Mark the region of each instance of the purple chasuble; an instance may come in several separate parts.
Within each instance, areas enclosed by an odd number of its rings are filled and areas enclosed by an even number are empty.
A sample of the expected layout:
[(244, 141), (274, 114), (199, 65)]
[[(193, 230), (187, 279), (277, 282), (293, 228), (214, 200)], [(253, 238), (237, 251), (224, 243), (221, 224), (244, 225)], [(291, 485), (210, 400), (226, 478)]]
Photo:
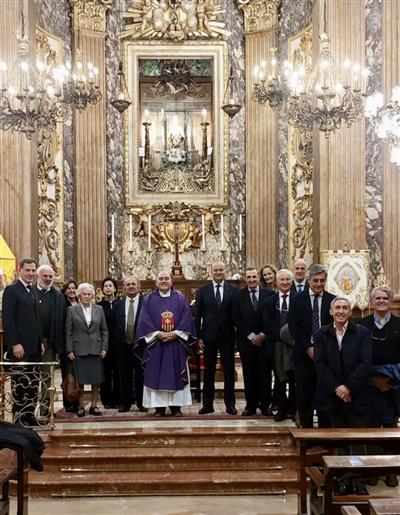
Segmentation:
[[(137, 328), (135, 335), (136, 339), (134, 351), (142, 361), (144, 372), (144, 385), (150, 389), (172, 391), (182, 390), (189, 382), (187, 371), (187, 361), (190, 354), (190, 345), (196, 341), (195, 325), (189, 304), (183, 294), (172, 289), (170, 297), (160, 297), (158, 290), (151, 293), (144, 299), (139, 316)], [(164, 313), (164, 325), (168, 311), (167, 323), (173, 323), (173, 330), (185, 331), (189, 336), (187, 342), (179, 338), (173, 341), (165, 343), (158, 339), (146, 344), (144, 337), (155, 331), (168, 331), (172, 328), (162, 328), (163, 317)]]

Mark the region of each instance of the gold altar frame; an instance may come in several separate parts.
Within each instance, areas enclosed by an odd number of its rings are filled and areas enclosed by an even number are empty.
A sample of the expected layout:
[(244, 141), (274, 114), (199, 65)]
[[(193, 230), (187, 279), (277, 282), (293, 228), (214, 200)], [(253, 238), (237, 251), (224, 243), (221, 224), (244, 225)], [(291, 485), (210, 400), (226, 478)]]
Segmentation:
[[(226, 41), (220, 41), (211, 43), (207, 41), (186, 41), (179, 44), (172, 44), (168, 42), (141, 40), (123, 42), (124, 68), (128, 91), (133, 105), (125, 115), (125, 164), (126, 206), (130, 208), (147, 206), (153, 204), (161, 205), (176, 201), (193, 206), (226, 206), (228, 201), (228, 116), (221, 110), (228, 74), (227, 45)], [(141, 134), (139, 123), (141, 116), (141, 108), (139, 98), (139, 59), (153, 59), (190, 59), (211, 58), (214, 62), (212, 118), (211, 119), (213, 135), (213, 159), (215, 178), (215, 186), (212, 192), (196, 192), (192, 193), (178, 192), (139, 192), (139, 147), (141, 147)]]
[(326, 251), (321, 251), (321, 262), (326, 268), (328, 273), (326, 287), (327, 290), (334, 295), (347, 298), (351, 304), (352, 308), (356, 306), (362, 311), (368, 307), (370, 294), (370, 272), (369, 268), (370, 258), (370, 250), (328, 250)]

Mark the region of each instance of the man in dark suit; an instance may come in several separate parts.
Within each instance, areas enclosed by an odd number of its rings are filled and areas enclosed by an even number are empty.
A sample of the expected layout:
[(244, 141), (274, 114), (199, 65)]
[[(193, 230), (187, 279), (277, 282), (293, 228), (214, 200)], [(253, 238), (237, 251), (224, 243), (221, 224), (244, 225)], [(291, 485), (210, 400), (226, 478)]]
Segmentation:
[[(65, 351), (65, 326), (66, 306), (65, 297), (57, 287), (53, 285), (54, 277), (54, 271), (49, 265), (43, 264), (38, 267), (37, 272), (37, 282), (34, 288), (36, 297), (38, 301), (38, 309), (42, 332), (42, 342), (45, 348), (45, 351), (42, 357), (42, 361), (47, 362), (56, 360), (56, 355)], [(48, 390), (50, 386), (50, 369), (47, 367), (42, 370), (46, 377), (42, 386), (40, 405), (41, 415), (48, 418), (50, 414), (49, 397)]]
[[(33, 281), (36, 275), (36, 262), (31, 258), (23, 258), (19, 263), (19, 279), (14, 283), (6, 287), (3, 296), (3, 325), (8, 357), (11, 361), (40, 362), (44, 347), (41, 343), (41, 327), (38, 309), (38, 304), (33, 287)], [(21, 368), (21, 374), (13, 375), (12, 387), (14, 420), (16, 424), (26, 426), (37, 425), (34, 413), (37, 401), (38, 382), (35, 367), (29, 366)]]
[(233, 315), (237, 326), (238, 348), (241, 359), (243, 372), (246, 406), (242, 414), (244, 416), (256, 415), (258, 406), (264, 416), (269, 415), (269, 407), (271, 400), (271, 369), (272, 361), (268, 358), (265, 348), (265, 335), (262, 330), (262, 315), (264, 303), (268, 296), (272, 294), (272, 290), (260, 288), (258, 272), (256, 268), (248, 267), (245, 273), (246, 286), (239, 291), (233, 300)]
[(125, 412), (129, 411), (134, 401), (134, 391), (136, 398), (136, 403), (140, 411), (145, 412), (148, 410), (143, 407), (143, 369), (140, 361), (133, 351), (133, 347), (138, 318), (142, 305), (143, 299), (140, 293), (140, 282), (135, 276), (129, 276), (124, 279), (124, 289), (125, 297), (117, 305), (115, 309), (115, 340), (116, 358), (119, 380), (119, 412)]
[(291, 290), (294, 293), (298, 293), (302, 291), (308, 291), (309, 287), (308, 282), (306, 279), (306, 272), (307, 268), (305, 260), (301, 258), (296, 258), (293, 264), (293, 272), (294, 278), (292, 283)]
[[(288, 314), (291, 303), (296, 293), (291, 290), (293, 279), (293, 275), (291, 271), (286, 269), (282, 269), (277, 272), (276, 280), (278, 291), (274, 293), (266, 299), (263, 312), (263, 330), (266, 336), (267, 341), (266, 346), (270, 355), (273, 355), (274, 363), (274, 372), (276, 387), (276, 400), (278, 411), (274, 418), (277, 423), (286, 419), (288, 413), (293, 419), (296, 413), (294, 368), (292, 360), (293, 340), (288, 331)], [(286, 395), (287, 384), (289, 388), (289, 396)]]
[[(372, 339), (368, 329), (350, 321), (351, 309), (349, 301), (342, 297), (336, 297), (331, 303), (330, 311), (333, 321), (319, 330), (315, 336), (314, 347), (315, 351), (314, 359), (317, 375), (316, 394), (315, 399), (316, 407), (325, 412), (334, 428), (363, 428), (374, 427), (375, 419), (375, 393), (373, 387), (371, 374), (372, 370)], [(337, 495), (353, 494), (353, 486), (348, 479), (339, 480), (337, 488)], [(366, 481), (360, 478), (356, 478), (353, 483), (357, 495), (369, 495), (366, 486)], [(344, 454), (362, 454), (362, 448), (358, 450), (354, 448), (344, 450)]]
[[(313, 407), (316, 379), (316, 374), (313, 360), (314, 348), (313, 350), (314, 336), (320, 327), (331, 322), (330, 304), (334, 296), (325, 290), (327, 271), (320, 264), (315, 264), (310, 267), (309, 276), (309, 291), (302, 291), (293, 298), (289, 310), (288, 324), (291, 335), (294, 339), (293, 360), (295, 369), (296, 395), (297, 410), (302, 428), (313, 428)], [(318, 419), (319, 427), (329, 427), (329, 423), (323, 414), (319, 415)]]
[(213, 403), (215, 395), (215, 375), (218, 352), (219, 352), (224, 375), (224, 400), (227, 414), (236, 415), (234, 386), (235, 342), (235, 324), (232, 311), (233, 299), (237, 292), (235, 287), (225, 282), (225, 265), (221, 262), (214, 262), (211, 267), (212, 282), (199, 288), (196, 298), (196, 313), (195, 318), (199, 347), (204, 353), (204, 374), (203, 397), (203, 405), (198, 414), (205, 414), (214, 412)]

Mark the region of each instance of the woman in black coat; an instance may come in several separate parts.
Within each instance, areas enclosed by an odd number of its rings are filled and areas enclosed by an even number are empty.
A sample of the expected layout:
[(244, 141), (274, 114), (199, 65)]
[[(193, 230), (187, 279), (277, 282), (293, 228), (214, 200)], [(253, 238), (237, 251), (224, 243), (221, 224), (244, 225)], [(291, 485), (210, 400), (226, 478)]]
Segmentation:
[(100, 385), (100, 398), (105, 409), (118, 408), (119, 398), (119, 384), (114, 337), (115, 327), (115, 307), (118, 302), (117, 295), (117, 283), (112, 277), (106, 277), (102, 282), (102, 287), (103, 299), (98, 303), (103, 309), (105, 314), (107, 326), (109, 333), (109, 342), (108, 353), (104, 360), (104, 366), (105, 382)]

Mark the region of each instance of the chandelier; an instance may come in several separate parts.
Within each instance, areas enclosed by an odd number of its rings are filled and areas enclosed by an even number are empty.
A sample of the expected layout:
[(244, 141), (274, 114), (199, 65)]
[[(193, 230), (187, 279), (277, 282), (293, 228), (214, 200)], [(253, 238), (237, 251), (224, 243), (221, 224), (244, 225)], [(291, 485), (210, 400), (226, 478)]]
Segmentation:
[[(331, 133), (340, 128), (343, 124), (348, 127), (363, 117), (364, 94), (365, 84), (369, 72), (358, 64), (353, 64), (347, 59), (341, 68), (336, 66), (332, 54), (330, 40), (326, 32), (326, 0), (324, 4), (324, 30), (319, 39), (320, 43), (319, 54), (316, 64), (311, 71), (298, 64), (294, 65), (287, 61), (280, 67), (276, 56), (277, 52), (276, 48), (271, 48), (269, 62), (262, 61), (260, 65), (255, 67), (254, 72), (255, 80), (252, 93), (253, 100), (263, 105), (268, 103), (271, 108), (275, 109), (280, 106), (285, 98), (287, 99), (287, 120), (289, 124), (303, 132), (309, 132), (315, 128), (323, 132), (328, 139)], [(282, 76), (278, 73), (279, 68), (283, 71)]]
[(398, 86), (392, 89), (392, 93), (391, 102), (384, 106), (384, 96), (380, 93), (376, 93), (366, 98), (365, 113), (366, 117), (370, 118), (374, 125), (377, 136), (382, 139), (387, 140), (389, 145), (390, 155), (391, 162), (400, 167), (400, 87)]
[(18, 45), (17, 50), (17, 60), (16, 65), (8, 69), (6, 62), (0, 61), (0, 129), (6, 131), (23, 132), (29, 141), (39, 127), (55, 126), (57, 122), (62, 121), (69, 113), (69, 108), (62, 102), (60, 86), (45, 61), (37, 60), (35, 68), (29, 63), (29, 41), (25, 31), (23, 14), (21, 13), (22, 20), (21, 27), (21, 35), (17, 36)]
[(254, 71), (254, 78), (255, 80), (252, 93), (252, 99), (262, 105), (268, 102), (271, 108), (274, 110), (283, 103), (283, 86), (279, 75), (277, 66), (278, 62), (276, 57), (277, 49), (275, 48), (270, 48), (270, 58), (268, 62), (262, 60), (260, 66), (255, 66)]
[(364, 83), (368, 74), (367, 68), (362, 70), (359, 64), (353, 64), (347, 59), (343, 64), (342, 70), (336, 69), (330, 46), (330, 40), (325, 32), (320, 35), (320, 48), (319, 59), (308, 77), (304, 68), (292, 68), (287, 75), (288, 86), (290, 91), (288, 102), (288, 123), (303, 131), (311, 131), (314, 127), (324, 133), (326, 138), (329, 138), (331, 133), (340, 128), (343, 123), (348, 127), (363, 117), (363, 111)]
[(39, 128), (46, 128), (53, 131), (58, 122), (62, 122), (70, 117), (72, 105), (82, 111), (88, 104), (94, 104), (101, 98), (101, 94), (94, 80), (99, 71), (91, 64), (87, 64), (87, 72), (83, 73), (82, 55), (78, 50), (73, 69), (69, 63), (59, 66), (45, 59), (37, 59), (33, 65), (30, 57), (35, 54), (30, 47), (30, 43), (25, 30), (24, 15), (21, 11), (21, 34), (17, 36), (17, 57), (15, 65), (8, 67), (5, 62), (0, 61), (0, 130), (24, 133), (28, 141)]
[[(63, 101), (67, 104), (75, 106), (81, 112), (90, 105), (94, 105), (101, 100), (102, 96), (98, 85), (95, 84), (95, 80), (99, 73), (99, 69), (90, 62), (86, 64), (86, 70), (83, 65), (82, 51), (78, 47), (75, 53), (75, 57), (73, 67), (69, 62), (61, 69), (64, 76), (63, 93)], [(79, 43), (79, 34), (78, 41)]]

